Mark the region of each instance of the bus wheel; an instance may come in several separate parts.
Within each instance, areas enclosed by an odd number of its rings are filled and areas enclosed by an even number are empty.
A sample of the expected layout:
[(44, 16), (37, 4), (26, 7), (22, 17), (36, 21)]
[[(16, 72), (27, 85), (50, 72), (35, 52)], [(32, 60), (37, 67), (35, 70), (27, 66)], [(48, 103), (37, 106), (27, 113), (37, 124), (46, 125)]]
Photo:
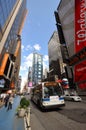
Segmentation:
[(40, 107), (41, 111), (45, 111), (44, 110), (42, 103), (40, 101)]
[(37, 106), (40, 107), (40, 103), (41, 102), (37, 101)]

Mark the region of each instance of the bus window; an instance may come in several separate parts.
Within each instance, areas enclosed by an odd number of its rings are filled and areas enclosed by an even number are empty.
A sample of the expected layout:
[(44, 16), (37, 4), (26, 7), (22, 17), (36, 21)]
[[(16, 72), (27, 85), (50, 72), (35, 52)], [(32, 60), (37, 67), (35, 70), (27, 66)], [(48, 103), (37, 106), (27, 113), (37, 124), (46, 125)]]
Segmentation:
[(61, 96), (62, 95), (62, 91), (59, 85), (55, 85), (57, 86), (50, 86), (44, 87), (44, 97), (55, 96), (56, 95)]

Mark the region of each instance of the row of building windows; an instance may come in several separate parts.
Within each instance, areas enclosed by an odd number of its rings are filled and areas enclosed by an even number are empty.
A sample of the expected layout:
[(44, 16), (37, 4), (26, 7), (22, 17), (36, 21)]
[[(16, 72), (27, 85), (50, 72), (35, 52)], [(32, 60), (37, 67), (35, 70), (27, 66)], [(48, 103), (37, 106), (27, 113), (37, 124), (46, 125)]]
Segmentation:
[[(10, 32), (7, 39), (5, 45), (5, 49), (8, 51), (12, 51), (9, 53), (14, 53), (14, 52), (16, 48), (15, 49), (17, 41), (17, 36), (20, 26), (19, 26), (21, 21), (22, 21), (21, 17), (22, 19), (21, 15), (22, 17), (21, 13), (22, 15), (25, 8), (24, 6), (23, 8), (23, 2), (22, 5), (19, 11), (15, 20), (13, 24)], [(12, 47), (13, 49), (14, 50), (11, 49)], [(14, 47), (13, 48), (13, 46), (14, 46)]]
[(11, 12), (16, 1), (17, 0), (0, 0), (0, 25), (2, 29), (4, 25), (10, 14), (10, 12)]

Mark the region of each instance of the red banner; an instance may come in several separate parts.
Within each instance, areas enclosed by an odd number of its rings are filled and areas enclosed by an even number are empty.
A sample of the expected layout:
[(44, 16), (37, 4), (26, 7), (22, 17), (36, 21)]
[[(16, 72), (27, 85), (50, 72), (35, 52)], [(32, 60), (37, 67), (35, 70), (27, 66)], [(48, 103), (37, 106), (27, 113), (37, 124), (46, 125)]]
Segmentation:
[[(79, 52), (82, 48), (86, 47), (86, 0), (75, 0), (75, 53)], [(75, 82), (77, 82), (81, 81), (86, 80), (86, 60), (77, 65), (76, 64), (74, 70), (75, 74)]]
[(86, 47), (86, 0), (75, 0), (75, 52), (77, 52), (81, 50), (85, 45)]
[(80, 87), (78, 88), (85, 89), (86, 89), (86, 82), (82, 83), (78, 85)]
[(75, 66), (75, 81), (78, 82), (85, 80), (84, 81), (86, 80), (86, 61), (84, 61), (79, 64)]

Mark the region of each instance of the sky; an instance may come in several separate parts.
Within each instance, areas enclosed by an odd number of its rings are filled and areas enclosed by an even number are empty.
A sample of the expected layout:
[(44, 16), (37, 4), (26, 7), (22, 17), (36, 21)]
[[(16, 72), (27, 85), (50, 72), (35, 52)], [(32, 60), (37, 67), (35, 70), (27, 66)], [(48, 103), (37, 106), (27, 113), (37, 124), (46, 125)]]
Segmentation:
[(21, 60), (20, 74), (22, 77), (22, 87), (23, 87), (27, 80), (27, 76), (29, 67), (32, 66), (32, 55), (34, 51), (34, 50), (38, 53), (42, 55), (43, 55), (43, 69), (48, 68), (48, 63), (49, 65), (48, 58), (48, 43), (54, 31), (57, 31), (56, 23), (55, 18), (54, 11), (56, 11), (60, 0), (27, 0), (27, 7), (26, 7), (28, 12), (27, 15), (22, 32), (22, 36), (21, 34), (22, 39), (22, 43)]

